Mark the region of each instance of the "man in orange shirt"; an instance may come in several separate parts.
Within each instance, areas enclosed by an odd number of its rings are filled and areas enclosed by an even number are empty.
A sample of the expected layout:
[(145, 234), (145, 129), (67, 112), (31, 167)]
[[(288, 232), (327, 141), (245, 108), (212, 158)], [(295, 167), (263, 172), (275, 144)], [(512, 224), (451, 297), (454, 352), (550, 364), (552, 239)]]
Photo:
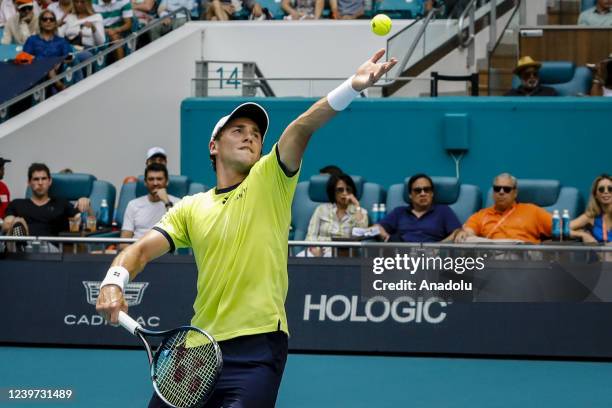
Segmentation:
[(464, 242), (475, 236), (488, 239), (508, 239), (540, 244), (542, 236), (547, 237), (551, 235), (552, 223), (552, 215), (539, 206), (528, 203), (517, 203), (518, 186), (516, 178), (507, 173), (502, 173), (495, 178), (493, 184), (493, 192), (494, 206), (483, 209), (472, 215), (466, 222), (461, 231), (456, 234), (455, 242)]

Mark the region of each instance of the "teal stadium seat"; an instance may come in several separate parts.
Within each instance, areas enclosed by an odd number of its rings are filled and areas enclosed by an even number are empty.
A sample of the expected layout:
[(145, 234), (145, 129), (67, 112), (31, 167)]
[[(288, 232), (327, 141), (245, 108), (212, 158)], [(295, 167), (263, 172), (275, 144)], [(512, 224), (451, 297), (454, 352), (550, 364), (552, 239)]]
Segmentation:
[(285, 14), (281, 7), (281, 0), (258, 0), (258, 2), (262, 8), (267, 8), (268, 10), (275, 20), (281, 20), (284, 18)]
[(584, 11), (590, 8), (591, 8), (595, 7), (596, 3), (596, 0), (582, 0), (581, 3), (581, 11)]
[[(113, 220), (113, 214), (116, 195), (116, 189), (112, 184), (106, 181), (99, 180), (91, 174), (79, 173), (66, 174), (52, 173), (52, 184), (49, 191), (50, 196), (56, 198), (63, 198), (73, 202), (82, 197), (90, 198), (92, 207), (97, 216), (99, 225), (104, 225), (100, 219), (100, 208), (102, 200), (106, 198), (109, 209), (109, 220)], [(31, 189), (28, 187), (26, 191), (26, 198), (31, 197)]]
[[(573, 62), (567, 61), (547, 61), (542, 63), (539, 73), (541, 84), (555, 89), (560, 96), (565, 96), (588, 95), (590, 92), (592, 84), (592, 74), (591, 70), (585, 67), (577, 67)], [(519, 87), (521, 83), (520, 79), (515, 75), (512, 82), (512, 88), (515, 89)]]
[[(444, 204), (449, 206), (455, 213), (461, 223), (464, 223), (470, 216), (481, 208), (482, 199), (480, 190), (476, 185), (460, 184), (458, 179), (453, 177), (431, 177), (434, 184), (434, 202), (438, 204)], [(390, 187), (388, 192), (386, 201), (387, 213), (400, 206), (404, 206), (408, 205), (409, 199), (408, 182), (410, 177), (407, 177), (403, 184), (395, 184)]]
[[(123, 184), (120, 192), (119, 199), (115, 215), (115, 220), (120, 227), (123, 221), (123, 216), (129, 202), (129, 201), (147, 194), (148, 192), (144, 184), (144, 176), (140, 175), (138, 182), (131, 182)], [(192, 195), (201, 192), (206, 191), (206, 186), (200, 183), (191, 182), (187, 176), (179, 175), (169, 175), (169, 182), (167, 190), (169, 194), (179, 198), (181, 198), (187, 195)]]
[[(310, 180), (298, 183), (294, 196), (292, 207), (292, 225), (293, 229), (292, 240), (304, 240), (306, 236), (310, 220), (317, 206), (323, 203), (329, 202), (326, 191), (326, 186), (330, 176), (325, 174), (318, 174), (311, 177)], [(374, 204), (384, 202), (385, 194), (383, 187), (377, 184), (366, 182), (363, 177), (351, 175), (357, 189), (356, 196), (360, 203), (361, 207), (369, 211), (369, 217), (371, 217), (370, 210)]]
[(380, 1), (376, 1), (375, 9), (375, 13), (387, 14), (390, 18), (401, 19), (412, 19), (423, 15), (423, 0), (382, 0)]
[[(549, 179), (518, 179), (518, 192), (517, 201), (524, 203), (532, 203), (540, 206), (552, 213), (554, 209), (558, 209), (560, 212), (565, 209), (569, 210), (570, 217), (573, 219), (582, 213), (584, 206), (581, 196), (577, 188), (571, 187), (562, 187), (560, 181)], [(487, 207), (492, 206), (493, 204), (492, 188), (490, 188), (487, 195)]]

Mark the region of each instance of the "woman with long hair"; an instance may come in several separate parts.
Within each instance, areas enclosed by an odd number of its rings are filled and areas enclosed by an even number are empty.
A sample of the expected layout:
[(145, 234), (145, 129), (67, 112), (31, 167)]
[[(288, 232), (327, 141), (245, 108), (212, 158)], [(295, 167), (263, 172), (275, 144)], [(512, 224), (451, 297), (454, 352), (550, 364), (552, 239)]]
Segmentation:
[(583, 242), (596, 243), (608, 243), (612, 242), (612, 176), (606, 174), (602, 174), (596, 178), (592, 184), (591, 191), (588, 204), (585, 212), (570, 223), (571, 233), (572, 237), (581, 238)]
[(60, 28), (59, 32), (74, 45), (90, 48), (103, 45), (106, 41), (102, 15), (94, 12), (91, 0), (73, 0), (73, 12), (66, 17), (66, 24)]

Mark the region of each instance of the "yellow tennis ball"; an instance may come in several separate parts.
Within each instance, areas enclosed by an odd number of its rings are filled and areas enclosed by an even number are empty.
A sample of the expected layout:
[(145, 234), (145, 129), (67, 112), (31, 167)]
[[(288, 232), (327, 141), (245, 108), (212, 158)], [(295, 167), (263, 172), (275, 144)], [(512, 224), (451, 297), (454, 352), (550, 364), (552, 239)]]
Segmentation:
[(392, 25), (392, 21), (387, 15), (383, 14), (378, 14), (372, 18), (371, 22), (371, 26), (372, 32), (380, 36), (385, 36), (390, 32)]

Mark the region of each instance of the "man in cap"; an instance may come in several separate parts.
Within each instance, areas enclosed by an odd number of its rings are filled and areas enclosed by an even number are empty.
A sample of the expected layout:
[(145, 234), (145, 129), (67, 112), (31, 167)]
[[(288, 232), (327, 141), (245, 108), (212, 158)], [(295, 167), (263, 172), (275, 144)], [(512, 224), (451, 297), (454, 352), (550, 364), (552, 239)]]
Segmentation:
[(4, 219), (6, 209), (10, 201), (10, 192), (6, 184), (2, 180), (4, 177), (4, 171), (5, 171), (4, 167), (5, 163), (11, 162), (11, 160), (0, 157), (0, 219)]
[(521, 84), (518, 88), (512, 89), (505, 94), (505, 96), (558, 96), (556, 90), (550, 87), (542, 86), (540, 85), (539, 72), (541, 66), (540, 62), (536, 61), (529, 56), (524, 57), (519, 59), (517, 66), (514, 70), (514, 74), (520, 78)]
[[(36, 33), (38, 29), (38, 19), (34, 12), (34, 5), (33, 0), (15, 0), (15, 6), (17, 10), (17, 14), (14, 15), (7, 20), (5, 26), (1, 44), (6, 45), (11, 44), (24, 45), (28, 37)], [(2, 0), (5, 1), (12, 1), (10, 0)]]
[(167, 156), (166, 152), (163, 148), (155, 146), (157, 147), (152, 147), (147, 151), (146, 160), (146, 167), (153, 163), (158, 163), (167, 166)]
[[(363, 90), (371, 86), (397, 63), (395, 59), (379, 64), (384, 52), (382, 48), (356, 70), (355, 75), (314, 104), (287, 127), (270, 153), (262, 156), (262, 145), (268, 129), (268, 116), (264, 108), (255, 103), (242, 104), (218, 121), (210, 135), (209, 154), (216, 177), (216, 187), (208, 192), (186, 197), (168, 211), (154, 229), (117, 256), (102, 283), (96, 309), (110, 322), (117, 323), (119, 310), (128, 311), (122, 288), (141, 271), (149, 261), (179, 247), (192, 247), (199, 273), (198, 287), (191, 324), (206, 329), (218, 340), (224, 357), (223, 370), (216, 388), (206, 407), (274, 407), (287, 355), (287, 319), (284, 306), (288, 284), (287, 268), (288, 236), (291, 214), (291, 206), (303, 154), (313, 133), (346, 107)], [(148, 407), (165, 407), (163, 403), (155, 394)]]

